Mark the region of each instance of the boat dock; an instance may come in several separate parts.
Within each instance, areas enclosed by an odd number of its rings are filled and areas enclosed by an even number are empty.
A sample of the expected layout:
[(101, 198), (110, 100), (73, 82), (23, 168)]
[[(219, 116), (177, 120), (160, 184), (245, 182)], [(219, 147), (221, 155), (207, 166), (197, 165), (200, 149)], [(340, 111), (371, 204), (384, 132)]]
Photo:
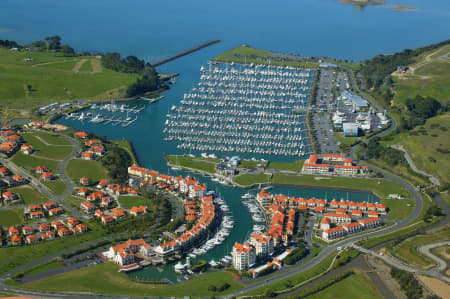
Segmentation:
[(177, 59), (181, 57), (185, 56), (197, 51), (215, 44), (220, 42), (220, 40), (214, 40), (207, 42), (195, 47), (183, 52), (163, 60), (157, 62), (153, 64), (151, 64), (155, 67), (157, 67), (164, 64)]

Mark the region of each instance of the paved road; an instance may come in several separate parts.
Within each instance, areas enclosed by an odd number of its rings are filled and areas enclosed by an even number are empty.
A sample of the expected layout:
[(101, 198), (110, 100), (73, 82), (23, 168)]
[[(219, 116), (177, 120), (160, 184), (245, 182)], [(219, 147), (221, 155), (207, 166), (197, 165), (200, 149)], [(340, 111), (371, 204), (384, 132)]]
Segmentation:
[(433, 254), (430, 250), (438, 247), (446, 246), (450, 246), (450, 241), (445, 241), (441, 242), (429, 244), (426, 244), (418, 247), (418, 251), (425, 256), (431, 259), (436, 262), (437, 266), (435, 268), (436, 271), (441, 272), (447, 269), (447, 262), (439, 257)]

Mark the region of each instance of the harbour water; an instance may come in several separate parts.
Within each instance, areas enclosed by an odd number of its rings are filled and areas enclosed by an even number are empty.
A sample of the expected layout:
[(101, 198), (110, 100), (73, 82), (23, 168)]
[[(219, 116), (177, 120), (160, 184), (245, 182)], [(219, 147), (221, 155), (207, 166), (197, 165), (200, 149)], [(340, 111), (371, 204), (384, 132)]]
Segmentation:
[[(68, 43), (78, 50), (117, 51), (125, 55), (133, 54), (152, 62), (161, 60), (209, 40), (222, 39), (220, 43), (159, 67), (159, 72), (180, 73), (176, 83), (165, 95), (164, 99), (152, 104), (142, 101), (128, 105), (138, 107), (146, 106), (136, 121), (126, 127), (68, 119), (60, 119), (60, 123), (118, 140), (125, 139), (132, 141), (142, 166), (175, 175), (166, 165), (163, 157), (168, 154), (180, 154), (186, 152), (177, 148), (175, 143), (165, 142), (163, 131), (167, 113), (173, 105), (179, 105), (183, 95), (195, 87), (200, 77), (199, 67), (206, 64), (208, 60), (224, 51), (245, 43), (254, 47), (286, 53), (354, 60), (363, 60), (379, 53), (390, 53), (407, 48), (413, 48), (444, 40), (450, 36), (450, 2), (446, 0), (419, 1), (415, 0), (388, 0), (386, 5), (370, 7), (358, 10), (348, 5), (342, 5), (333, 0), (288, 0), (283, 2), (266, 0), (194, 1), (156, 1), (138, 0), (130, 2), (117, 0), (77, 1), (40, 0), (36, 1), (16, 0), (2, 0), (0, 4), (0, 38), (28, 42), (58, 33)], [(247, 191), (214, 183), (210, 179), (194, 174), (210, 188), (219, 192), (230, 207), (236, 224), (227, 240), (202, 257), (209, 261), (229, 253), (234, 242), (246, 240), (253, 224), (249, 212), (241, 203), (241, 196)], [(356, 201), (377, 200), (366, 193), (331, 191), (313, 189), (273, 188), (271, 192), (306, 197), (346, 199)], [(177, 279), (172, 265), (160, 267), (150, 267), (131, 274), (143, 277)], [(394, 4), (417, 6), (417, 11), (397, 12), (391, 9)]]

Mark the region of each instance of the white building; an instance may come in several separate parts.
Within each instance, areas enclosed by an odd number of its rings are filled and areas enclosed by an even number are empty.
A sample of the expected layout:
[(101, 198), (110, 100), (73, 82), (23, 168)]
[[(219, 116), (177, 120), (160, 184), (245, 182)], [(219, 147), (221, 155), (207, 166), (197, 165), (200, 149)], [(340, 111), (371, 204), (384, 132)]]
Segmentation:
[(254, 247), (249, 243), (239, 244), (241, 243), (235, 243), (233, 247), (232, 255), (233, 259), (233, 266), (238, 270), (242, 271), (246, 271), (255, 263), (256, 259), (256, 251)]

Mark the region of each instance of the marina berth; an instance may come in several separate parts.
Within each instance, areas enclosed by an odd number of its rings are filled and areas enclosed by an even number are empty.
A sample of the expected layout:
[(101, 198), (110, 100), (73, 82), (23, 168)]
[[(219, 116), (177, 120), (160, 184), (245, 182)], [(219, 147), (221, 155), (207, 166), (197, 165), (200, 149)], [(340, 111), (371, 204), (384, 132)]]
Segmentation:
[(173, 107), (168, 113), (164, 131), (166, 140), (177, 141), (177, 148), (201, 151), (224, 152), (236, 152), (266, 155), (277, 155), (301, 157), (308, 153), (309, 147), (304, 119), (313, 78), (315, 70), (276, 66), (251, 65), (217, 63), (213, 67), (211, 63), (208, 69), (203, 68), (199, 84), (188, 93), (184, 95), (179, 107)]

